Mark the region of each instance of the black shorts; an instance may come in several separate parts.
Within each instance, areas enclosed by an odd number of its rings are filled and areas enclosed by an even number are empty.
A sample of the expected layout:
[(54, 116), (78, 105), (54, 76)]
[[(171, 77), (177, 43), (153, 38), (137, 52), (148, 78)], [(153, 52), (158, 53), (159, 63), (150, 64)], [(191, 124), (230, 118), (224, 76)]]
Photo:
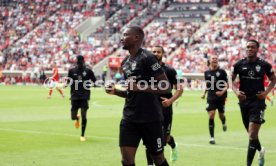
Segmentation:
[(259, 124), (261, 124), (265, 122), (264, 118), (264, 114), (266, 107), (265, 101), (264, 100), (260, 100), (256, 99), (258, 100), (243, 101), (239, 103), (242, 117), (243, 122), (246, 128), (248, 129), (249, 122), (253, 122)]
[(88, 104), (88, 100), (84, 99), (80, 99), (82, 100), (71, 100), (71, 109), (72, 117), (78, 116), (77, 115), (78, 109), (81, 109), (83, 111), (87, 111), (89, 107)]
[(216, 110), (217, 108), (219, 113), (224, 113), (225, 111), (225, 104), (226, 98), (222, 99), (217, 99), (211, 100), (207, 100), (207, 105), (206, 110), (209, 111)]
[(158, 122), (140, 123), (136, 123), (132, 122), (122, 119), (120, 125), (120, 130), (119, 143), (120, 147), (138, 147), (139, 143), (142, 138), (143, 142), (143, 143), (152, 155), (157, 155), (162, 153), (163, 152), (164, 142), (164, 136), (163, 131), (162, 122)]

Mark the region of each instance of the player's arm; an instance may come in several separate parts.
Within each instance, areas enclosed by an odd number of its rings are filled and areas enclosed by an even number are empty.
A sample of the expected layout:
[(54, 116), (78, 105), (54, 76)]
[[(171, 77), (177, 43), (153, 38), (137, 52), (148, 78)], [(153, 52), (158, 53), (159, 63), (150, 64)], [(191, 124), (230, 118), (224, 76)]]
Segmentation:
[[(202, 96), (200, 97), (203, 99), (205, 99), (206, 93), (207, 95), (208, 89), (207, 91), (208, 86), (207, 82), (206, 82), (205, 87), (206, 89), (204, 91)], [(205, 81), (207, 80), (206, 73), (205, 71), (204, 73), (204, 77)]]
[(163, 94), (171, 92), (171, 89), (170, 84), (167, 77), (165, 73), (162, 69), (159, 63), (155, 57), (154, 55), (150, 55), (145, 58), (144, 58), (142, 62), (143, 68), (146, 72), (147, 73), (151, 76), (151, 80), (148, 81), (151, 82), (147, 85), (136, 84), (138, 83), (134, 81), (136, 80), (127, 80), (130, 82), (129, 87), (128, 89), (132, 91), (143, 92), (154, 93), (159, 94)]
[(202, 96), (200, 97), (203, 99), (205, 99), (205, 97), (208, 91), (209, 90), (205, 89)]
[(181, 84), (178, 85), (174, 84), (175, 91), (172, 97), (168, 99), (163, 97), (161, 97), (162, 101), (162, 105), (165, 107), (168, 107), (174, 103), (172, 102), (175, 102), (183, 93), (183, 85)]
[(108, 85), (106, 85), (105, 89), (106, 93), (113, 95), (120, 96), (118, 97), (126, 98), (127, 96), (127, 91), (125, 90), (120, 90), (116, 88), (114, 83)]
[(265, 69), (265, 74), (266, 74), (270, 81), (270, 82), (267, 88), (264, 92), (259, 92), (257, 95), (258, 98), (261, 99), (265, 99), (265, 98), (272, 89), (274, 88), (276, 81), (275, 73), (274, 72), (271, 65), (269, 64), (268, 64)]
[(65, 88), (72, 84), (72, 77), (71, 70), (69, 70), (68, 73), (65, 84), (64, 83), (64, 88)]
[(238, 90), (238, 87), (236, 82), (235, 81), (235, 80), (237, 76), (237, 74), (233, 73), (232, 72), (232, 76), (231, 79), (232, 77), (231, 81), (232, 85), (232, 89), (233, 91), (240, 100), (245, 100), (246, 98), (245, 93), (241, 91)]

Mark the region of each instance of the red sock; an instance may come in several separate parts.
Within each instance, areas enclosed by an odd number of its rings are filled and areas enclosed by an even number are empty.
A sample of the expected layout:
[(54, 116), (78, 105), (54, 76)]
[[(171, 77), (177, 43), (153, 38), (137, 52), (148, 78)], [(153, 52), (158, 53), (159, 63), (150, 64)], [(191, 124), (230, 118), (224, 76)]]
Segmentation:
[(266, 96), (266, 98), (270, 103), (271, 101), (271, 100), (269, 96)]
[(57, 89), (62, 96), (63, 96), (63, 93), (61, 89)]
[(54, 90), (50, 89), (49, 94), (49, 96), (51, 96), (53, 91)]

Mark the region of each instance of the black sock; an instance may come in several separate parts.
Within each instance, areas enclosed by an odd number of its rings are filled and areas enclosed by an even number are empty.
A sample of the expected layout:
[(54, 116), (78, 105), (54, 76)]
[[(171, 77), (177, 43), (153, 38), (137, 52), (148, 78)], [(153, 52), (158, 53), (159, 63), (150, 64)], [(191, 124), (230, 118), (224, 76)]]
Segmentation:
[(224, 125), (226, 121), (226, 117), (224, 116), (221, 120), (222, 124)]
[(81, 122), (82, 128), (81, 136), (84, 136), (87, 122), (87, 119), (82, 119), (82, 124)]
[(153, 165), (153, 161), (154, 162), (150, 154), (149, 153), (148, 149), (146, 149), (146, 153), (147, 163), (149, 165)]
[(256, 150), (260, 150), (259, 151), (261, 150), (261, 146), (259, 140), (257, 139), (253, 140), (249, 140), (249, 143), (247, 155), (247, 166), (251, 166), (252, 162), (253, 161)]
[(169, 166), (169, 165), (166, 160), (165, 158), (165, 161), (161, 164), (156, 166)]
[(122, 163), (122, 166), (135, 166), (135, 162), (134, 164), (127, 165)]
[(174, 140), (173, 136), (170, 136), (170, 139), (168, 143), (171, 147), (172, 149), (175, 148), (176, 145)]
[(214, 119), (209, 119), (209, 128), (210, 136), (213, 137), (214, 137)]

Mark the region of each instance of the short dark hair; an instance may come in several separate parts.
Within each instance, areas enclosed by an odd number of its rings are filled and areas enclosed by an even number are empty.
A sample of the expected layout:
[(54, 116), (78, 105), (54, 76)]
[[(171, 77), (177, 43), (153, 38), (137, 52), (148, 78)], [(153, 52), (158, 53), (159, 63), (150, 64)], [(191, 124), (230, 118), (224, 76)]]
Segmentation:
[(256, 44), (257, 48), (259, 48), (259, 42), (253, 39), (251, 39), (247, 41), (247, 43), (250, 42), (252, 42)]
[(153, 47), (156, 47), (161, 48), (163, 54), (164, 52), (165, 54), (165, 51), (163, 47), (159, 45)]
[(145, 35), (143, 29), (141, 27), (137, 26), (128, 26), (127, 28), (131, 29), (139, 35), (142, 41), (143, 41)]

